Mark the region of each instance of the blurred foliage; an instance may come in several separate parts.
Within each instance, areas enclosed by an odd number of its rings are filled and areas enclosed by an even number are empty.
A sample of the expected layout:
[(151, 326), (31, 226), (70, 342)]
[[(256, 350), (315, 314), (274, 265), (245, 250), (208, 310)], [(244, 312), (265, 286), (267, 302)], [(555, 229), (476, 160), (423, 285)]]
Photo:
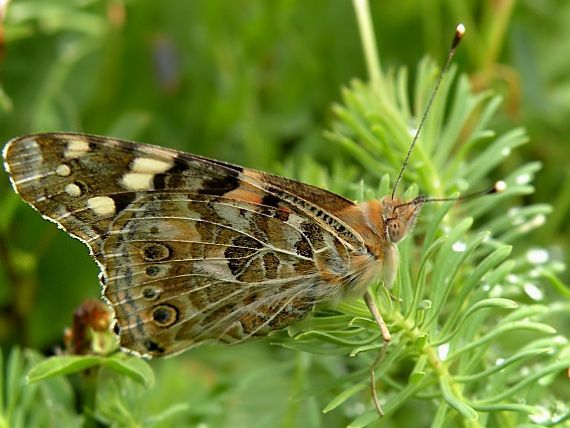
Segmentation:
[[(537, 324), (545, 320), (568, 338), (568, 273), (560, 273), (560, 262), (569, 262), (570, 175), (566, 164), (570, 156), (570, 57), (566, 52), (570, 37), (570, 3), (565, 1), (428, 1), (372, 2), (371, 9), (383, 71), (408, 65), (409, 75), (383, 73), (400, 83), (398, 110), (380, 110), (366, 84), (350, 80), (368, 77), (352, 3), (317, 0), (234, 1), (133, 0), (16, 0), (0, 3), (0, 137), (4, 140), (30, 132), (69, 130), (117, 136), (167, 146), (308, 180), (356, 199), (387, 194), (386, 172), (393, 178), (407, 146), (405, 130), (422, 111), (433, 78), (433, 65), (418, 60), (427, 54), (442, 63), (455, 23), (465, 22), (468, 33), (455, 59), (456, 69), (470, 76), (442, 92), (420, 143), (445, 183), (434, 183), (421, 160), (411, 164), (406, 178), (431, 196), (441, 196), (503, 178), (522, 191), (507, 194), (498, 204), (476, 202), (461, 206), (438, 227), (448, 205), (426, 209), (415, 235), (421, 239), (404, 241), (398, 293), (415, 300), (412, 284), (424, 282), (418, 261), (430, 248), (413, 251), (413, 244), (432, 241), (445, 248), (443, 236), (466, 233), (469, 259), (452, 260), (435, 280), (431, 266), (426, 288), (459, 269), (453, 291), (461, 288), (479, 261), (513, 243), (513, 256), (493, 269), (486, 283), (503, 285), (501, 296), (489, 295), (490, 289), (468, 296), (453, 293), (448, 302), (444, 287), (433, 287), (428, 301), (413, 301), (429, 312), (430, 303), (452, 320), (444, 332), (478, 340), (494, 328), (534, 316)], [(233, 347), (212, 346), (191, 351), (174, 359), (152, 362), (157, 382), (150, 390), (101, 366), (96, 415), (100, 421), (122, 425), (171, 426), (206, 424), (210, 426), (342, 426), (371, 412), (365, 369), (373, 351), (353, 358), (293, 351), (259, 342)], [(71, 389), (82, 379), (57, 377), (27, 386), (24, 376), (41, 358), (36, 351), (19, 351), (15, 345), (49, 354), (62, 343), (63, 328), (71, 323), (73, 309), (88, 297), (98, 297), (97, 269), (82, 244), (66, 236), (19, 201), (3, 173), (0, 184), (0, 340), (6, 361), (0, 396), (1, 426), (80, 425), (84, 417)], [(569, 410), (559, 403), (569, 402), (568, 379), (553, 373), (524, 388), (526, 404), (540, 404), (546, 390), (554, 397), (542, 420), (498, 411), (493, 426), (529, 426)], [(482, 133), (472, 146), (454, 147), (455, 140), (468, 141), (463, 129), (438, 136), (449, 106), (470, 96), (469, 85), (481, 95), (470, 129), (494, 129), (504, 138), (507, 156), (499, 156), (491, 134)], [(436, 405), (442, 400), (429, 388), (384, 421), (387, 427), (455, 423), (457, 414)], [(476, 329), (454, 331), (453, 303), (466, 296), (470, 303), (491, 298), (514, 299), (521, 307), (504, 320), (496, 308), (476, 318)], [(309, 327), (335, 333), (304, 348), (316, 353), (357, 317), (369, 317), (357, 303), (345, 302), (333, 312), (318, 312)], [(538, 349), (556, 348), (543, 328), (544, 344), (534, 332), (516, 332), (500, 338), (501, 348), (539, 363)], [(426, 378), (417, 360), (406, 360), (390, 368), (389, 386), (378, 382), (385, 399), (408, 395), (401, 377)], [(529, 372), (508, 370), (489, 384), (474, 382), (465, 396), (503, 387), (493, 382), (522, 382)], [(350, 125), (351, 116), (364, 125), (390, 130), (390, 145), (380, 146)], [(499, 359), (495, 342), (462, 356), (461, 368), (480, 369), (490, 347)], [(305, 345), (302, 326), (272, 340), (293, 348)], [(380, 293), (382, 308), (395, 316), (414, 307), (410, 301), (392, 303)], [(530, 143), (512, 150), (526, 138), (511, 129), (526, 126)], [(441, 252), (434, 248), (425, 260), (437, 266)], [(484, 230), (492, 230), (496, 241), (479, 243)], [(383, 367), (399, 357), (397, 340)], [(378, 114), (360, 116), (362, 102)], [(473, 406), (491, 409), (480, 395)], [(488, 88), (503, 96), (503, 103), (487, 94)], [(372, 329), (355, 321), (367, 339)], [(535, 259), (546, 255), (548, 263), (536, 267)], [(51, 406), (34, 406), (39, 397)], [(467, 215), (478, 220), (470, 230)], [(462, 123), (455, 115), (446, 124)], [(536, 173), (536, 192), (529, 186)], [(514, 224), (506, 212), (521, 220)], [(536, 372), (537, 364), (522, 368)]]

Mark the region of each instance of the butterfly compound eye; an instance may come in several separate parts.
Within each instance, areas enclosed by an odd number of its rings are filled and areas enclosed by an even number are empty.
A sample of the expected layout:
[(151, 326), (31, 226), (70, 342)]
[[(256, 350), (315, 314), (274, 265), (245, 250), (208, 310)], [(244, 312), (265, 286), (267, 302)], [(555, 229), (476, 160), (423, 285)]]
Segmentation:
[(396, 219), (389, 219), (386, 227), (387, 231), (389, 240), (393, 243), (397, 243), (404, 237), (405, 231), (404, 226), (400, 220)]

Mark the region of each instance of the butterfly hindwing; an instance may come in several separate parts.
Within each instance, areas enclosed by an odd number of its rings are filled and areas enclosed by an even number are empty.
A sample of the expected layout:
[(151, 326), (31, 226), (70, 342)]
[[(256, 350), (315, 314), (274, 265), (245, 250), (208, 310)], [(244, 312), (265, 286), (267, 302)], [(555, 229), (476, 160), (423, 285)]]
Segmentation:
[(330, 270), (331, 275), (344, 276), (348, 268), (347, 251), (338, 238), (323, 230), (318, 236), (306, 233), (315, 227), (314, 220), (291, 213), (284, 217), (284, 213), (273, 207), (261, 207), (245, 202), (183, 194), (158, 194), (150, 195), (133, 203), (118, 216), (103, 247), (108, 275), (105, 295), (113, 306), (121, 329), (120, 333), (123, 346), (144, 354), (161, 355), (176, 352), (208, 340), (217, 340), (233, 343), (274, 330), (301, 318), (318, 302), (341, 292), (322, 281), (322, 269)]

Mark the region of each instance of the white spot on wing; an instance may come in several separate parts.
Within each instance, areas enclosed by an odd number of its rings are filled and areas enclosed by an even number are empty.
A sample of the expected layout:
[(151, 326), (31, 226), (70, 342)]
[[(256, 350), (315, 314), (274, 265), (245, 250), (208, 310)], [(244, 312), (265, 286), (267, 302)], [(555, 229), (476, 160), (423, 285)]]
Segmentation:
[(71, 172), (71, 170), (69, 166), (65, 164), (60, 164), (56, 169), (56, 173), (60, 176), (69, 176)]
[(39, 145), (35, 140), (31, 139), (27, 139), (22, 142), (25, 151), (38, 151), (39, 149)]
[(79, 186), (73, 183), (66, 185), (64, 190), (69, 196), (74, 197), (79, 197), (81, 194), (81, 190)]
[(88, 142), (83, 140), (70, 140), (64, 153), (64, 159), (74, 159), (79, 158), (86, 154), (90, 150)]
[(134, 159), (131, 166), (131, 170), (136, 173), (161, 173), (165, 172), (171, 168), (174, 163), (173, 159), (167, 161), (150, 158), (139, 157)]
[(106, 216), (114, 214), (116, 210), (115, 203), (113, 199), (107, 196), (97, 196), (87, 200), (87, 207), (92, 210), (96, 214), (102, 216)]
[(121, 184), (127, 189), (132, 190), (148, 190), (152, 189), (152, 181), (155, 175), (154, 173), (128, 173), (123, 176), (121, 180)]

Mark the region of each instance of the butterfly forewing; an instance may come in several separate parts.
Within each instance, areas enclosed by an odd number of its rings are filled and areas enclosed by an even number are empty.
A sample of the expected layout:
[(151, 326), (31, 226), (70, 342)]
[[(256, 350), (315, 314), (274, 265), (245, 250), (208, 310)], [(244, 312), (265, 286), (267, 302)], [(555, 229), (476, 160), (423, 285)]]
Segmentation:
[(44, 216), (87, 244), (101, 267), (106, 296), (114, 309), (122, 345), (126, 348), (145, 355), (169, 355), (210, 340), (233, 343), (277, 329), (301, 318), (319, 301), (336, 298), (343, 293), (343, 286), (354, 278), (353, 255), (367, 252), (363, 238), (338, 217), (355, 206), (352, 202), (325, 190), (257, 171), (159, 147), (82, 134), (50, 133), (22, 137), (11, 141), (4, 150), (6, 168), (18, 193)]

